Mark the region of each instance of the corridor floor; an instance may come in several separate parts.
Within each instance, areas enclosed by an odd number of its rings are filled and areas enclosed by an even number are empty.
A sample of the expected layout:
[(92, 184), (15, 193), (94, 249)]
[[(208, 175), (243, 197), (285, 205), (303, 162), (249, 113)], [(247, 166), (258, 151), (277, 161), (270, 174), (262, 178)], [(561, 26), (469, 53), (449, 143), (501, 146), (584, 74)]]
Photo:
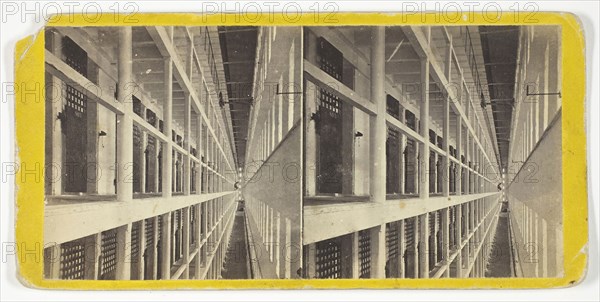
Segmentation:
[(243, 209), (241, 211), (239, 208), (235, 215), (231, 234), (221, 275), (223, 279), (249, 279), (248, 262), (248, 254), (246, 238), (245, 221), (245, 213)]
[(513, 277), (511, 269), (512, 263), (511, 265), (510, 237), (508, 225), (508, 213), (504, 212), (500, 212), (498, 220), (498, 223), (491, 248), (490, 258), (488, 262), (487, 269), (485, 275), (487, 277), (494, 277), (498, 278), (505, 277)]

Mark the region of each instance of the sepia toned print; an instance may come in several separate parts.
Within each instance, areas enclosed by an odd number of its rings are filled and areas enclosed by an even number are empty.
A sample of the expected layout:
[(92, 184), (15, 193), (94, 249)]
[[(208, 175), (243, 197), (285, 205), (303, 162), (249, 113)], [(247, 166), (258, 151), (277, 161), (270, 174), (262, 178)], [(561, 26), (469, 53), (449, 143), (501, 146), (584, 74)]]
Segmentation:
[(560, 26), (392, 26), (386, 27), (348, 26), (344, 27), (308, 27), (304, 29), (305, 121), (305, 172), (303, 245), (304, 277), (309, 278), (450, 278), (525, 277), (557, 277), (562, 274), (561, 105)]
[[(242, 27), (170, 26), (124, 27), (51, 27), (46, 29), (46, 164), (57, 168), (54, 176), (46, 179), (44, 276), (51, 279), (126, 280), (299, 278), (301, 239), (300, 167), (301, 131), (301, 29), (297, 27)], [(276, 172), (288, 177), (267, 177), (273, 163), (280, 164)]]
[(45, 165), (53, 170), (45, 178), (44, 241), (44, 279), (120, 280), (313, 279), (527, 278), (563, 276), (562, 107), (561, 25), (528, 26), (226, 26), (48, 27), (45, 31)]

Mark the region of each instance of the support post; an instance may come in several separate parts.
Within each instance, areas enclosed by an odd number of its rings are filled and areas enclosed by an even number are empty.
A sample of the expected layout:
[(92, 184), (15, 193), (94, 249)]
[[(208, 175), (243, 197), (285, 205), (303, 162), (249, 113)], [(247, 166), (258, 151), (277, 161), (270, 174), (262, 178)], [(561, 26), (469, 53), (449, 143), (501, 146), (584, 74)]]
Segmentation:
[(130, 280), (131, 274), (131, 236), (132, 224), (131, 223), (122, 226), (117, 229), (116, 260), (116, 269), (115, 275), (117, 280)]
[(371, 102), (375, 103), (376, 111), (375, 115), (369, 117), (370, 125), (370, 180), (370, 192), (372, 197), (372, 201), (379, 202), (384, 202), (386, 198), (386, 156), (385, 152), (386, 136), (386, 101), (384, 88), (386, 79), (385, 76), (385, 27), (381, 26), (377, 26), (372, 28), (371, 71)]
[(171, 57), (166, 57), (164, 63), (164, 77), (165, 85), (163, 109), (164, 129), (164, 133), (167, 138), (167, 141), (162, 143), (163, 147), (162, 166), (163, 166), (162, 171), (163, 174), (162, 179), (162, 193), (163, 197), (168, 198), (172, 196), (173, 159), (172, 148), (173, 142), (171, 138), (172, 136), (172, 132), (173, 92), (173, 61)]
[(462, 247), (461, 249), (462, 243), (462, 205), (457, 205), (455, 209), (456, 221), (455, 232), (456, 232), (455, 236), (457, 244), (457, 255), (455, 259), (456, 265), (456, 278), (462, 278)]
[(429, 217), (430, 213), (426, 213), (418, 216), (420, 228), (416, 229), (419, 234), (418, 247), (419, 257), (419, 277), (425, 279), (429, 278), (429, 239)]
[(117, 116), (117, 131), (118, 135), (117, 154), (118, 177), (117, 186), (117, 200), (123, 202), (132, 199), (133, 193), (133, 183), (129, 177), (133, 171), (133, 121), (131, 117), (133, 110), (133, 104), (132, 97), (134, 88), (132, 73), (132, 27), (120, 27), (118, 37), (119, 41), (118, 52), (118, 101), (122, 103), (124, 113)]
[(182, 250), (183, 254), (183, 263), (186, 267), (181, 278), (185, 279), (189, 279), (190, 275), (190, 217), (190, 207), (185, 207), (183, 210), (183, 217), (182, 221), (183, 227), (183, 246)]
[[(161, 274), (160, 278), (163, 280), (169, 280), (171, 276), (170, 270), (171, 268), (171, 232), (172, 234), (171, 225), (171, 212), (162, 215), (162, 224), (161, 243), (162, 259), (159, 259), (161, 268)], [(169, 185), (170, 188), (170, 182)]]
[(386, 224), (382, 224), (371, 228), (370, 232), (371, 240), (371, 279), (385, 279), (386, 251), (386, 240), (385, 236), (386, 230)]
[(420, 158), (421, 162), (419, 165), (421, 168), (419, 172), (420, 179), (419, 190), (419, 197), (424, 202), (429, 199), (429, 175), (430, 171), (429, 158), (430, 154), (429, 133), (429, 77), (429, 67), (430, 69), (429, 59), (426, 57), (421, 59), (421, 91), (420, 114), (420, 121), (421, 125), (420, 129), (420, 133), (424, 140), (420, 144)]
[(192, 96), (187, 92), (185, 97), (184, 112), (184, 148), (187, 152), (187, 154), (183, 154), (183, 170), (184, 168), (183, 177), (183, 189), (184, 195), (190, 195), (191, 189), (191, 177), (192, 173), (191, 166), (191, 110)]

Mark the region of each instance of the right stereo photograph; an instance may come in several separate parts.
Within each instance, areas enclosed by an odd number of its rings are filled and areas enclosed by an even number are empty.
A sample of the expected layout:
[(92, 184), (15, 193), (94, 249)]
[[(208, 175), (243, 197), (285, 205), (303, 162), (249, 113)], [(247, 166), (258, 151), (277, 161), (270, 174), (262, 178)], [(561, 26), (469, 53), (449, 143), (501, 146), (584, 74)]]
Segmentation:
[(304, 278), (330, 279), (341, 278), (464, 278), (559, 277), (563, 275), (562, 159), (561, 26), (370, 26), (304, 27), (303, 32), (304, 137), (303, 142), (303, 223), (302, 274)]

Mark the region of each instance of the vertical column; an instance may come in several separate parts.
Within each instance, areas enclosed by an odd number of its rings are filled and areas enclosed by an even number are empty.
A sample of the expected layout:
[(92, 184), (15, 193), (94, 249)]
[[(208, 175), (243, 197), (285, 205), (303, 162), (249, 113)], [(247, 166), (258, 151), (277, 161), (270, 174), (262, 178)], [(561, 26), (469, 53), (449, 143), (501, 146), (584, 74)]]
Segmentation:
[[(450, 213), (449, 208), (444, 208), (442, 211), (442, 233), (443, 243), (442, 248), (443, 258), (444, 264), (451, 265), (448, 261), (450, 256), (450, 227), (449, 229), (450, 221)], [(446, 278), (450, 277), (450, 268), (448, 267), (444, 274)]]
[(421, 58), (421, 93), (420, 116), (420, 133), (423, 139), (423, 142), (419, 143), (420, 147), (420, 157), (421, 163), (419, 163), (420, 170), (419, 173), (420, 178), (419, 191), (419, 198), (424, 201), (429, 198), (429, 160), (430, 147), (429, 142), (429, 85), (429, 67), (430, 69), (429, 59), (425, 57), (426, 58)]
[[(162, 215), (162, 222), (161, 243), (162, 259), (159, 259), (161, 268), (161, 274), (160, 279), (165, 280), (169, 280), (171, 276), (170, 274), (171, 264), (171, 228), (171, 214), (172, 213), (168, 212)], [(169, 185), (170, 188), (170, 182)]]
[(133, 110), (132, 96), (134, 87), (132, 73), (132, 27), (121, 27), (119, 30), (118, 63), (118, 99), (123, 105), (124, 114), (117, 116), (117, 131), (118, 135), (117, 154), (118, 177), (117, 188), (117, 201), (126, 201), (131, 199), (133, 194), (133, 182), (128, 177), (132, 174), (133, 164), (133, 121), (131, 117)]
[(290, 279), (292, 275), (291, 267), (292, 255), (292, 234), (291, 221), (290, 219), (286, 217), (285, 220), (285, 246), (283, 247), (285, 252), (283, 261), (284, 263), (284, 278), (286, 279)]
[(456, 221), (455, 230), (455, 236), (457, 244), (457, 255), (455, 259), (456, 265), (456, 278), (462, 278), (462, 221), (462, 205), (456, 205), (455, 208), (455, 217)]
[(421, 227), (416, 229), (419, 235), (418, 237), (419, 269), (419, 278), (429, 278), (429, 259), (428, 255), (429, 251), (429, 217), (430, 213), (426, 213), (419, 216), (418, 215), (419, 225)]
[(350, 276), (354, 279), (358, 279), (360, 275), (360, 270), (359, 249), (359, 233), (357, 232), (353, 232), (352, 235), (352, 276)]
[(183, 210), (183, 217), (182, 221), (183, 229), (183, 246), (182, 250), (183, 254), (183, 263), (186, 267), (182, 275), (183, 279), (189, 279), (190, 275), (190, 264), (191, 266), (190, 259), (190, 207), (185, 207)]
[(281, 216), (280, 212), (275, 210), (275, 221), (274, 225), (275, 231), (274, 229), (275, 234), (273, 242), (274, 248), (273, 247), (274, 253), (274, 259), (276, 270), (275, 270), (278, 277), (281, 278), (282, 276), (280, 271), (281, 269), (281, 261), (280, 257), (281, 253), (282, 250), (280, 246), (281, 240), (280, 241), (281, 235)]
[(456, 166), (455, 174), (455, 181), (456, 195), (459, 196), (462, 194), (462, 172), (464, 169), (462, 165), (461, 159), (462, 151), (462, 116), (456, 115), (457, 122), (456, 129), (456, 152), (457, 158), (459, 162)]
[(202, 136), (202, 117), (200, 113), (201, 112), (197, 112), (196, 117), (197, 122), (196, 127), (196, 147), (199, 161), (196, 166), (197, 167), (196, 186), (196, 194), (201, 194), (202, 190), (202, 171), (203, 167), (201, 162), (201, 158), (203, 153)]
[[(49, 267), (49, 271), (46, 277), (48, 279), (60, 279), (60, 273), (61, 253), (61, 249), (60, 244), (55, 244), (48, 248), (50, 254), (48, 259)], [(94, 257), (94, 262), (98, 264), (97, 258), (98, 257)], [(97, 249), (99, 249), (100, 245), (97, 245)]]
[[(84, 279), (89, 280), (96, 280), (98, 276), (99, 267), (100, 265), (99, 260), (101, 249), (101, 233), (97, 233), (90, 236), (86, 239), (85, 244), (85, 252), (84, 252), (86, 261), (85, 268), (85, 275)], [(57, 267), (56, 275), (56, 279), (60, 278), (59, 277), (60, 269), (60, 257), (56, 258), (51, 258)], [(60, 254), (60, 245), (56, 245), (57, 249), (56, 249)]]
[(386, 240), (385, 235), (386, 229), (386, 224), (381, 224), (370, 229), (371, 241), (371, 279), (385, 279), (386, 251)]
[[(447, 91), (447, 94), (443, 110), (443, 147), (446, 154), (444, 158), (443, 171), (443, 186), (442, 190), (443, 196), (449, 196), (450, 182), (450, 148), (449, 150), (450, 142), (450, 103), (453, 101), (450, 95), (450, 91)], [(453, 83), (451, 82), (452, 50), (452, 36), (449, 36), (448, 49), (446, 55), (445, 74), (447, 79), (449, 83)]]
[(306, 261), (307, 265), (306, 270), (306, 277), (310, 279), (316, 277), (316, 243), (312, 243), (307, 245)]
[(157, 280), (161, 277), (159, 276), (158, 275), (158, 267), (159, 263), (158, 254), (158, 248), (159, 236), (158, 221), (159, 217), (155, 216), (152, 220), (154, 233), (152, 234), (154, 237), (154, 245), (152, 248), (152, 278), (153, 280)]
[(144, 280), (145, 271), (144, 252), (146, 249), (146, 236), (148, 236), (148, 234), (146, 234), (144, 224), (145, 222), (146, 221), (142, 220), (138, 222), (139, 226), (139, 237), (137, 258), (133, 261), (136, 261), (137, 265), (137, 270), (138, 268), (137, 275), (139, 280)]
[(130, 222), (129, 224), (122, 226), (117, 229), (117, 235), (116, 242), (117, 240), (116, 251), (116, 270), (115, 274), (117, 280), (130, 280), (131, 266), (131, 233), (132, 225)]
[(168, 198), (172, 196), (172, 178), (173, 174), (172, 169), (173, 163), (172, 145), (173, 143), (171, 138), (172, 133), (173, 91), (173, 58), (167, 57), (164, 62), (164, 84), (165, 86), (163, 107), (164, 133), (167, 138), (166, 142), (162, 143), (163, 147), (162, 166), (162, 193), (163, 197)]
[(467, 167), (465, 170), (465, 177), (464, 181), (465, 187), (465, 194), (470, 194), (470, 177), (469, 162), (471, 160), (470, 139), (470, 133), (466, 127), (465, 144), (465, 148), (464, 152), (465, 156), (465, 165), (466, 163)]
[(183, 170), (184, 168), (183, 177), (183, 189), (184, 195), (189, 195), (191, 190), (191, 126), (191, 108), (192, 98), (190, 94), (186, 93), (185, 97), (184, 112), (184, 148), (187, 153), (183, 155)]
[(196, 206), (192, 208), (195, 213), (194, 216), (196, 217), (195, 232), (195, 237), (196, 247), (197, 251), (194, 264), (195, 268), (195, 272), (194, 279), (201, 279), (201, 271), (200, 269), (202, 264), (201, 261), (202, 257), (201, 256), (201, 247), (200, 249), (202, 239), (201, 234), (203, 219), (202, 217), (201, 204), (197, 204)]
[(378, 202), (384, 202), (386, 197), (386, 168), (385, 164), (386, 124), (385, 119), (386, 115), (385, 80), (385, 27), (380, 26), (372, 28), (371, 71), (371, 101), (376, 104), (376, 116), (369, 116), (370, 124), (370, 172), (370, 191), (373, 201)]

